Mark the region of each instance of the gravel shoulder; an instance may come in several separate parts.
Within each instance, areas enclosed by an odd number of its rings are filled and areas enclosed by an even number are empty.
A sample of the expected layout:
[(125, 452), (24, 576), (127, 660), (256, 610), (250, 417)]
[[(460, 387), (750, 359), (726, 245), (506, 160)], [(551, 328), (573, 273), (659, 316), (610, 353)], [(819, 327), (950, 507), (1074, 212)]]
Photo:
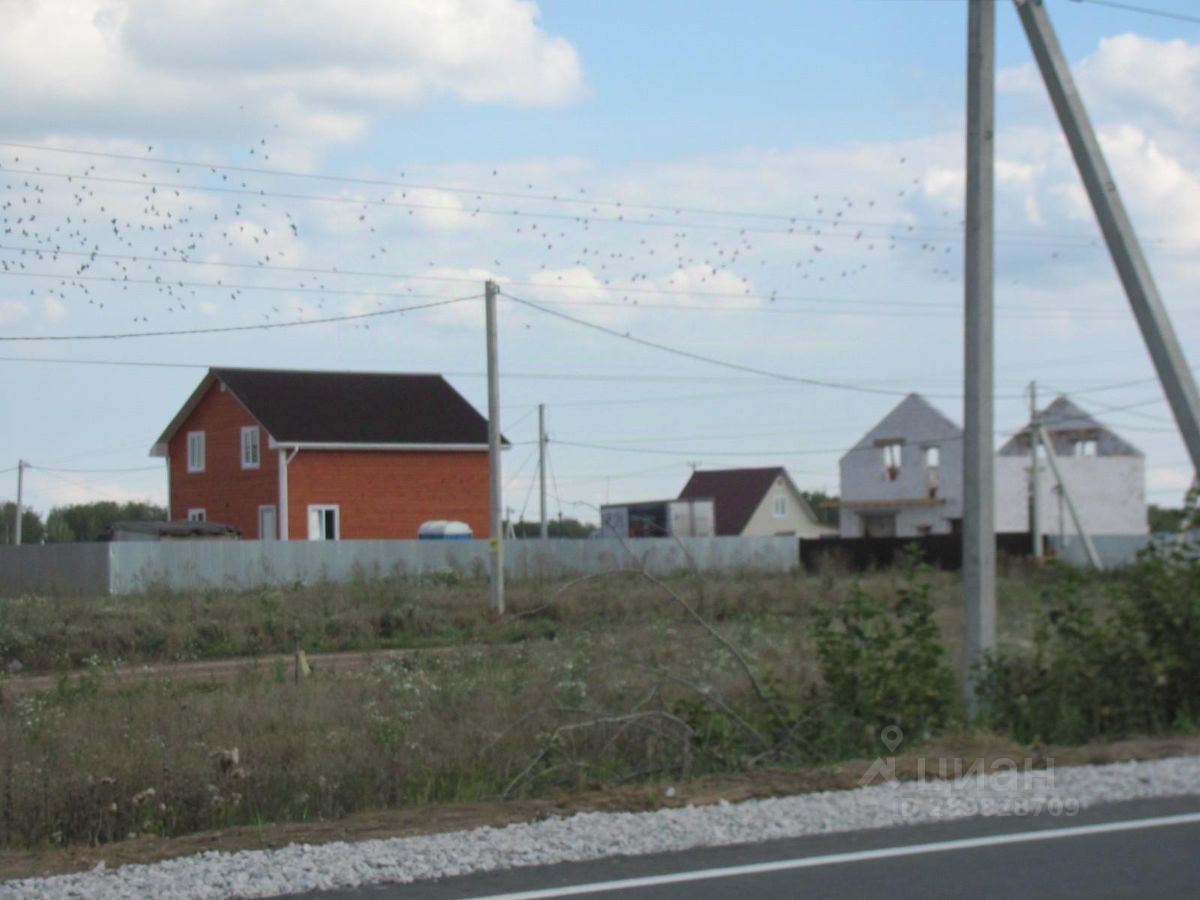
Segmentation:
[[(169, 839), (147, 836), (93, 848), (50, 848), (36, 852), (0, 852), (0, 880), (69, 875), (38, 882), (37, 891), (48, 891), (47, 896), (69, 896), (70, 872), (99, 880), (82, 892), (88, 894), (119, 883), (113, 871), (152, 872), (158, 867), (146, 865), (167, 860), (173, 869), (224, 859), (235, 872), (235, 861), (248, 852), (257, 869), (274, 867), (261, 852), (305, 846), (308, 859), (323, 852), (321, 847), (371, 846), (415, 839), (468, 841), (462, 834), (502, 834), (508, 827), (536, 828), (548, 823), (571, 821), (586, 813), (666, 813), (707, 808), (724, 809), (770, 798), (853, 797), (870, 790), (894, 792), (894, 788), (860, 788), (875, 761), (856, 760), (829, 767), (758, 771), (737, 775), (701, 778), (682, 783), (643, 784), (587, 793), (509, 802), (459, 804), (402, 809), (357, 816), (331, 822), (296, 823), (222, 830)], [(979, 760), (991, 771), (998, 761), (1032, 759), (1037, 766), (1052, 765), (1055, 775), (1066, 772), (1086, 786), (1088, 770), (1069, 767), (1161, 760), (1170, 776), (1164, 781), (1150, 768), (1122, 788), (1100, 795), (1122, 800), (1159, 789), (1200, 794), (1200, 736), (1132, 740), (1070, 748), (1030, 748), (987, 736), (941, 740), (923, 747), (920, 755), (906, 754), (895, 757), (895, 774), (902, 782), (917, 777), (922, 759)], [(288, 889), (303, 890), (359, 883), (338, 880), (329, 884), (312, 881)], [(223, 889), (207, 896), (269, 896)], [(844, 820), (858, 827), (872, 827), (850, 811)], [(10, 882), (0, 886), (0, 897), (17, 888)], [(107, 874), (93, 876), (89, 871), (102, 864)], [(19, 890), (35, 889), (28, 882)]]

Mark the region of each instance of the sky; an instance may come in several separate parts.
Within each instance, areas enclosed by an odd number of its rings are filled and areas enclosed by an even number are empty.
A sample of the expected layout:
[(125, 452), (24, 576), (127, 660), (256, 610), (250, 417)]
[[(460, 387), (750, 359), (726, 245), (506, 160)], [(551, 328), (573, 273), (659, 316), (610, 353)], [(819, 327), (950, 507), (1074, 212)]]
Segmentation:
[[(515, 517), (536, 518), (536, 405), (547, 405), (551, 513), (595, 521), (599, 503), (676, 497), (693, 468), (785, 465), (802, 488), (838, 492), (838, 458), (909, 392), (918, 391), (954, 420), (962, 422), (962, 238), (966, 3), (959, 0), (823, 0), (763, 2), (444, 0), (185, 3), (172, 0), (0, 0), (0, 157), (0, 500), (15, 496), (17, 459), (28, 460), (24, 500), (43, 515), (56, 505), (105, 499), (166, 501), (166, 471), (149, 449), (210, 365), (442, 373), (481, 411), (486, 407), (483, 281), (500, 283), (500, 346), (505, 502)], [(1149, 502), (1178, 505), (1193, 474), (1011, 5), (997, 2), (996, 446), (1026, 422), (1030, 381), (1044, 404), (1064, 392), (1145, 453)], [(1186, 353), (1194, 365), (1200, 329), (1200, 26), (1191, 0), (1122, 3), (1046, 2)]]

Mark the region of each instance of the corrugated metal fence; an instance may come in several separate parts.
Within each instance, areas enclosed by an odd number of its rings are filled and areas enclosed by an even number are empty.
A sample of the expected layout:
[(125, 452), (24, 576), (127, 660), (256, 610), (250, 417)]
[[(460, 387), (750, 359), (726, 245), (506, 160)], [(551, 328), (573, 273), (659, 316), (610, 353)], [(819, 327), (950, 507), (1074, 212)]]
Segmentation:
[[(149, 590), (248, 589), (258, 586), (420, 575), (449, 572), (470, 577), (487, 575), (488, 545), (486, 541), (406, 541), (267, 542), (225, 541), (128, 542), (0, 546), (0, 597), (32, 593), (127, 594)], [(635, 568), (659, 575), (696, 568), (703, 572), (764, 571), (786, 572), (798, 567), (797, 540), (793, 537), (722, 537), (677, 539), (508, 541), (505, 545), (505, 570), (511, 578), (566, 577)]]

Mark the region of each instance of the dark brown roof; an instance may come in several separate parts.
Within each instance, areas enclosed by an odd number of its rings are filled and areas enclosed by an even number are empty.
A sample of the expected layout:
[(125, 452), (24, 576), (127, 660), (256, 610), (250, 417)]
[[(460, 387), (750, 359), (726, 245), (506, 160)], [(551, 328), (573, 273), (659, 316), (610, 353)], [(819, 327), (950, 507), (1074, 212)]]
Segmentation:
[(714, 499), (715, 529), (718, 536), (740, 535), (768, 491), (778, 477), (787, 475), (783, 467), (695, 471), (679, 495), (680, 499), (699, 498), (710, 498)]
[(158, 442), (163, 446), (188, 416), (191, 410), (214, 382), (223, 382), (278, 443), (410, 445), (487, 445), (487, 420), (440, 375), (213, 368)]

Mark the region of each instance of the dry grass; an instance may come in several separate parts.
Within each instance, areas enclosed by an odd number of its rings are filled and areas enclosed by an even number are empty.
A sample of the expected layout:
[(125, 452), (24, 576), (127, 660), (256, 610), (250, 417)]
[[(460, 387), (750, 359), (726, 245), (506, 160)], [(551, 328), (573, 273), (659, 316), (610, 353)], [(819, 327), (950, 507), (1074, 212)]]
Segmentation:
[[(838, 575), (741, 575), (700, 580), (682, 576), (657, 586), (632, 573), (563, 584), (514, 583), (509, 590), (510, 615), (500, 619), (487, 613), (485, 584), (444, 580), (367, 582), (242, 593), (161, 594), (111, 599), (26, 598), (0, 605), (0, 660), (38, 669), (83, 663), (84, 676), (43, 693), (0, 692), (0, 846), (9, 848), (100, 844), (140, 835), (177, 835), (237, 826), (326, 821), (349, 815), (449, 802), (474, 802), (604, 788), (627, 783), (822, 761), (830, 748), (797, 746), (778, 756), (779, 741), (761, 739), (764, 731), (805, 725), (778, 721), (775, 708), (757, 696), (742, 666), (798, 697), (820, 678), (808, 629), (812, 602), (837, 603), (859, 584), (869, 593), (890, 597), (905, 576), (887, 571), (856, 580)], [(133, 684), (104, 675), (108, 660), (151, 662), (288, 652), (434, 646), (449, 648), (347, 672), (321, 668), (297, 684), (283, 662), (246, 671), (233, 684), (195, 685), (158, 677)], [(1039, 593), (1054, 586), (1041, 577), (1018, 572), (1002, 583), (1003, 622), (1017, 624), (1008, 639), (1022, 641)], [(930, 572), (939, 623), (948, 644), (958, 643), (957, 578)], [(690, 615), (677, 598), (684, 598), (719, 635), (717, 639)]]
[[(506, 643), (553, 638), (564, 633), (607, 628), (616, 623), (655, 627), (688, 617), (661, 589), (631, 572), (571, 583), (526, 581), (509, 583), (507, 594), (510, 614), (501, 619), (487, 614), (486, 583), (449, 577), (373, 581), (264, 589), (242, 592), (151, 593), (126, 597), (76, 597), (30, 596), (0, 601), (0, 669), (36, 672), (118, 662), (133, 665), (260, 656), (294, 651), (300, 646), (310, 653)], [(703, 616), (714, 623), (759, 621), (766, 617), (796, 618), (815, 600), (837, 603), (859, 582), (870, 592), (893, 592), (901, 575), (887, 572), (852, 578), (835, 574), (746, 574), (706, 578), (701, 586), (688, 575), (665, 580), (669, 588), (687, 596)], [(1030, 598), (1040, 589), (1036, 578), (1019, 571), (1001, 580), (1001, 601), (1014, 611), (1031, 610)], [(956, 640), (957, 576), (932, 572), (934, 597), (942, 608), (946, 634)]]

